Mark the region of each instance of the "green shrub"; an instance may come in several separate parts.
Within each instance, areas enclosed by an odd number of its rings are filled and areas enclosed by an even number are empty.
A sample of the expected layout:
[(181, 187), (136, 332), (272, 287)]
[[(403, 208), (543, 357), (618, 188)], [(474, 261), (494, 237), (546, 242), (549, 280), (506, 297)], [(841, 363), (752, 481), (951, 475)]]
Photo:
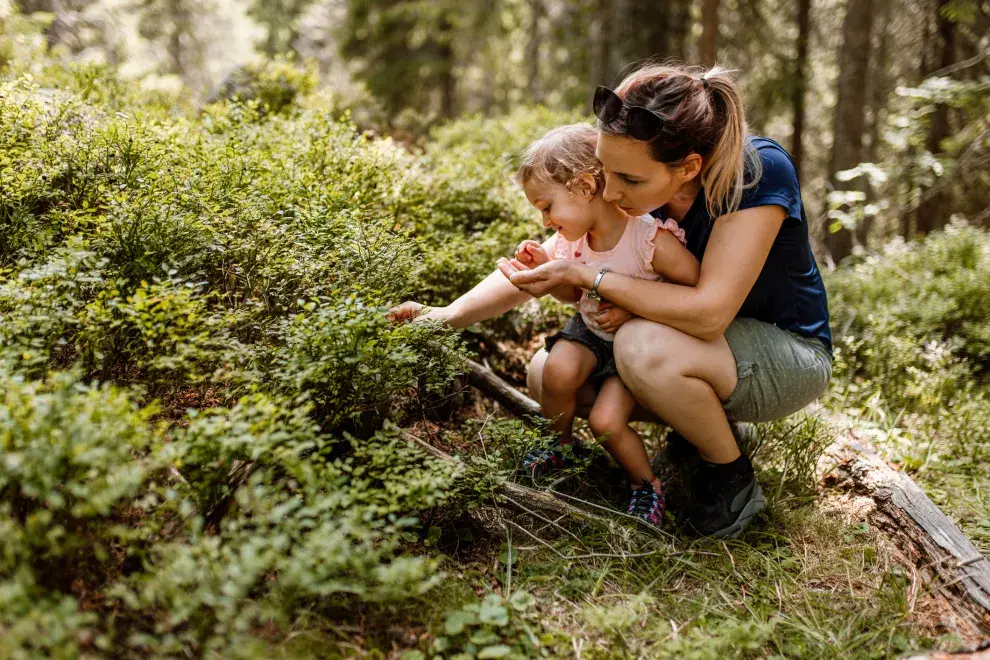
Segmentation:
[(59, 373), (45, 382), (29, 381), (7, 375), (0, 376), (0, 440), (3, 450), (0, 466), (0, 527), (4, 540), (0, 560), (0, 647), (6, 657), (27, 657), (37, 654), (73, 657), (79, 644), (104, 640), (94, 613), (82, 613), (72, 595), (76, 580), (99, 583), (105, 572), (125, 562), (128, 556), (139, 557), (155, 532), (155, 524), (133, 526), (124, 521), (147, 509), (149, 502), (141, 498), (145, 487), (161, 465), (158, 455), (159, 437), (149, 424), (154, 408), (138, 409), (123, 392), (109, 387), (84, 386), (69, 374)]
[(916, 243), (891, 242), (882, 251), (853, 266), (840, 268), (826, 278), (834, 330), (848, 366), (856, 373), (886, 380), (905, 378), (910, 366), (923, 367), (925, 360), (923, 347), (934, 341), (979, 370), (986, 371), (990, 366), (990, 299), (985, 293), (990, 287), (990, 237), (983, 231), (957, 223)]
[(430, 393), (440, 392), (457, 373), (457, 345), (453, 335), (433, 325), (421, 324), (392, 325), (385, 319), (385, 309), (369, 306), (359, 298), (352, 296), (340, 301), (311, 301), (303, 303), (303, 310), (284, 323), (280, 332), (283, 346), (276, 351), (274, 377), (284, 390), (295, 395), (306, 393), (315, 406), (314, 413), (324, 430), (350, 429), (363, 435), (378, 427), (402, 396), (419, 387)]
[(58, 248), (49, 259), (26, 268), (13, 277), (4, 278), (0, 272), (0, 370), (19, 371), (28, 375), (43, 376), (49, 366), (63, 365), (75, 359), (76, 351), (72, 339), (78, 331), (79, 318), (85, 306), (104, 282), (102, 267), (104, 263), (95, 252), (85, 249), (82, 239), (73, 238), (63, 247)]
[[(135, 612), (164, 608), (170, 615), (151, 630), (138, 629), (127, 636), (130, 644), (165, 653), (216, 651), (250, 645), (252, 627), (269, 623), (288, 626), (303, 610), (336, 610), (357, 602), (379, 603), (400, 602), (426, 594), (441, 579), (434, 561), (401, 553), (401, 533), (416, 523), (415, 513), (443, 502), (449, 495), (458, 470), (412, 448), (393, 428), (366, 439), (337, 440), (321, 433), (306, 414), (307, 408), (260, 395), (243, 398), (232, 410), (211, 410), (204, 416), (195, 415), (188, 430), (177, 437), (173, 455), (202, 514), (184, 541), (156, 545), (147, 570), (120, 584), (113, 593)], [(218, 517), (216, 504), (228, 498), (230, 502)]]
[(242, 102), (256, 102), (263, 113), (277, 114), (290, 108), (297, 100), (313, 91), (317, 83), (315, 66), (311, 64), (302, 69), (295, 66), (290, 60), (280, 57), (270, 61), (262, 60), (240, 66), (228, 75), (209, 102), (214, 103), (224, 100), (230, 100)]
[(233, 364), (244, 360), (248, 353), (228, 332), (236, 315), (225, 310), (213, 311), (210, 305), (212, 296), (203, 292), (204, 282), (183, 281), (172, 268), (162, 279), (156, 278), (150, 283), (144, 281), (126, 293), (122, 289), (126, 286), (123, 280), (111, 283), (99, 292), (80, 314), (81, 331), (78, 340), (84, 364), (100, 371), (104, 378), (115, 375), (119, 381), (134, 378), (120, 374), (122, 370), (135, 370), (147, 384), (174, 382), (195, 383), (212, 375), (213, 370), (225, 365), (229, 369)]
[(515, 591), (507, 601), (497, 594), (490, 593), (480, 602), (469, 603), (446, 614), (443, 633), (434, 639), (430, 648), (432, 658), (509, 658), (514, 659), (540, 657), (549, 657), (550, 649), (546, 648), (526, 620), (526, 613), (535, 603), (533, 596), (524, 591)]

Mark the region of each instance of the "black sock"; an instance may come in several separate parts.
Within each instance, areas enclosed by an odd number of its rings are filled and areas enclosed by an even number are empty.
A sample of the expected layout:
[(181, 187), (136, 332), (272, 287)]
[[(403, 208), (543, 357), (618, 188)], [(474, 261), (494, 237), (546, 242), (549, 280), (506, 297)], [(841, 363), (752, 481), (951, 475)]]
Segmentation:
[(723, 478), (727, 479), (737, 475), (749, 474), (753, 472), (752, 466), (748, 457), (744, 454), (740, 454), (738, 458), (731, 462), (723, 464), (712, 463), (704, 460), (704, 465), (718, 476), (718, 478)]

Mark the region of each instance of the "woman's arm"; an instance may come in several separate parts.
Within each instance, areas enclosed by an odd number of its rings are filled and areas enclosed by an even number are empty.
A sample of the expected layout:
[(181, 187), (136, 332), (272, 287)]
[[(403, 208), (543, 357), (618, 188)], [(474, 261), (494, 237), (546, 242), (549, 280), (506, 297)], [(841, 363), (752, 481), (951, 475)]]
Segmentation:
[[(693, 287), (661, 282), (652, 282), (610, 273), (603, 278), (598, 289), (602, 297), (638, 316), (665, 324), (702, 339), (713, 340), (722, 335), (741, 307), (760, 273), (787, 212), (781, 206), (767, 205), (747, 209), (717, 218), (701, 264), (698, 285)], [(539, 268), (514, 274), (511, 281), (535, 295), (541, 295), (565, 282), (591, 289), (597, 272), (594, 268), (574, 262), (552, 262)]]

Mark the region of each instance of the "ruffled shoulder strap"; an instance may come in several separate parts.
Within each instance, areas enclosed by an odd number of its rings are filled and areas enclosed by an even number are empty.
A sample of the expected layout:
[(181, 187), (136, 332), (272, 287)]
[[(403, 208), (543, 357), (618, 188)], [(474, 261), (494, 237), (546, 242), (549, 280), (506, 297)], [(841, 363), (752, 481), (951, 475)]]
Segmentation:
[(679, 226), (676, 221), (669, 219), (655, 219), (659, 227), (673, 234), (682, 244), (686, 244), (686, 237), (685, 230)]
[(641, 266), (648, 271), (653, 271), (652, 261), (655, 250), (654, 240), (658, 231), (663, 230), (667, 231), (674, 235), (682, 244), (686, 244), (686, 235), (684, 230), (674, 221), (670, 219), (660, 219), (647, 215), (641, 217), (641, 237), (639, 247)]

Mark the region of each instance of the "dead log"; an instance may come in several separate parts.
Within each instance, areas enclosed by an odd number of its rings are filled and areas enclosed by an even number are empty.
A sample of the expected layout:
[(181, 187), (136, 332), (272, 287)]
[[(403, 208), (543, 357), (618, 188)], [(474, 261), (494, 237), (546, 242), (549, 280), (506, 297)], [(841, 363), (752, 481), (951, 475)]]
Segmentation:
[(954, 651), (937, 651), (922, 655), (911, 656), (905, 660), (975, 660), (979, 659), (984, 660), (990, 659), (990, 641), (985, 641), (972, 648)]
[(872, 449), (847, 436), (839, 438), (827, 451), (829, 458), (835, 461), (835, 468), (826, 475), (826, 482), (869, 496), (877, 506), (870, 521), (898, 540), (899, 546), (918, 560), (920, 576), (926, 585), (945, 598), (955, 612), (983, 636), (990, 633), (990, 561), (978, 551), (963, 533), (931, 500), (909, 476), (892, 468)]
[(522, 419), (528, 416), (541, 416), (541, 407), (537, 402), (524, 395), (484, 366), (471, 360), (466, 360), (465, 364), (467, 371), (468, 381), (471, 385), (502, 405), (512, 414)]

